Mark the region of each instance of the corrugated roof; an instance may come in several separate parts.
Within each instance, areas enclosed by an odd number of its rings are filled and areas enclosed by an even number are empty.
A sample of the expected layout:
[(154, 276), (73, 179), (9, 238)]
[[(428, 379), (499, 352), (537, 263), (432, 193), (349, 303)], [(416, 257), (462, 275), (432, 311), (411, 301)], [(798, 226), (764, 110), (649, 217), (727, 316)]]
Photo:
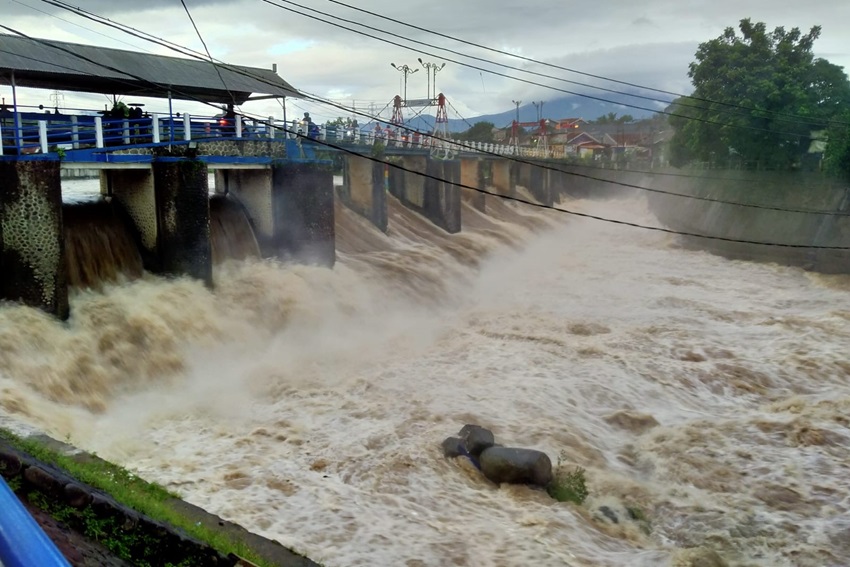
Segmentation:
[(212, 63), (194, 59), (187, 59), (4, 34), (0, 34), (0, 83), (9, 84), (12, 70), (17, 86), (95, 93), (158, 97), (166, 98), (170, 89), (172, 98), (221, 103), (233, 102), (240, 104), (246, 101), (252, 93), (279, 96), (300, 96), (298, 91), (271, 70), (233, 65), (218, 66), (221, 77)]

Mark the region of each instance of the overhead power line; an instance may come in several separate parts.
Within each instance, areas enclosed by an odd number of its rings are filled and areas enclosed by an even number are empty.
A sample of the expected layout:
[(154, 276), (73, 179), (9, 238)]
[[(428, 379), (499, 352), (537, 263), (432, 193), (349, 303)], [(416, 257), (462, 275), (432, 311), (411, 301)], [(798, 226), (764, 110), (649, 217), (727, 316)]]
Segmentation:
[[(350, 32), (405, 49), (435, 57), (441, 58), (453, 63), (513, 80), (588, 99), (669, 116), (677, 117), (687, 120), (737, 129), (771, 133), (794, 137), (799, 137), (798, 133), (778, 131), (760, 127), (729, 123), (696, 116), (691, 116), (608, 99), (584, 93), (569, 90), (525, 79), (432, 53), (420, 50), (404, 44), (345, 26), (277, 3), (272, 0), (259, 0), (262, 2), (286, 11), (336, 27)], [(364, 27), (368, 26), (310, 8), (301, 7), (305, 10)], [(289, 4), (302, 6), (288, 0), (277, 0)], [(423, 44), (424, 43), (404, 37), (406, 41)], [(443, 49), (430, 44), (424, 44), (435, 49)], [(391, 34), (382, 30), (381, 33)], [(491, 62), (494, 66), (500, 64)]]
[[(848, 216), (850, 213), (831, 211), (786, 208), (683, 194), (645, 186), (597, 177), (590, 175), (562, 170), (552, 166), (529, 161), (513, 156), (506, 156), (492, 152), (483, 151), (471, 147), (465, 146), (486, 155), (534, 165), (545, 169), (557, 171), (572, 176), (629, 188), (639, 190), (687, 199), (738, 206), (749, 208), (806, 214), (816, 214), (828, 216)], [(202, 54), (180, 45), (113, 21), (75, 7), (66, 8), (75, 12), (82, 12), (85, 17), (101, 23), (96, 17), (108, 21), (104, 24), (134, 36), (197, 59), (205, 60)], [(332, 106), (342, 110), (366, 117), (377, 122), (392, 124), (389, 120), (357, 111), (318, 96), (303, 92), (308, 100)], [(245, 75), (266, 83), (271, 84), (268, 80), (252, 74), (244, 70), (214, 61), (214, 64), (220, 64), (228, 70)], [(411, 132), (417, 131), (405, 125), (391, 124), (395, 127)], [(53, 0), (41, 0), (47, 3), (63, 7), (64, 2)]]
[(180, 0), (181, 3), (208, 57), (225, 89), (231, 97), (231, 101), (235, 102), (235, 98), (224, 80), (218, 67), (215, 63), (207, 45), (185, 1), (186, 0)]
[[(605, 222), (671, 234), (721, 241), (776, 247), (804, 249), (829, 250), (850, 250), (850, 247), (779, 243), (722, 237), (656, 227), (614, 219), (528, 201), (515, 197), (501, 195), (475, 187), (456, 182), (406, 168), (402, 165), (381, 160), (326, 141), (314, 140), (305, 134), (293, 133), (303, 140), (311, 140), (315, 143), (352, 155), (362, 157), (374, 162), (378, 162), (403, 171), (412, 173), (441, 182), (452, 184), (460, 188), (494, 196), (501, 199), (519, 202), (527, 205), (551, 210), (574, 216), (592, 219)], [(99, 62), (57, 45), (51, 42), (31, 37), (13, 28), (0, 24), (1, 28), (46, 46), (63, 52), (97, 66), (124, 74), (137, 80), (158, 86), (154, 83), (125, 70), (121, 70)], [(200, 100), (186, 93), (174, 91), (190, 100), (195, 100), (214, 108), (219, 108), (212, 103)], [(243, 113), (243, 115), (263, 124), (270, 125), (268, 121), (262, 118), (258, 118)]]
[[(605, 81), (686, 99), (735, 108), (748, 111), (755, 111), (794, 118), (803, 123), (810, 123), (810, 118), (791, 113), (761, 109), (754, 107), (704, 98), (651, 87), (632, 82), (619, 80), (601, 75), (586, 72), (520, 55), (463, 39), (430, 29), (351, 5), (340, 0), (327, 0), (332, 3), (413, 29), (488, 51), (535, 64)], [(839, 122), (840, 124), (850, 127), (850, 123)], [(704, 107), (693, 107), (704, 109)]]

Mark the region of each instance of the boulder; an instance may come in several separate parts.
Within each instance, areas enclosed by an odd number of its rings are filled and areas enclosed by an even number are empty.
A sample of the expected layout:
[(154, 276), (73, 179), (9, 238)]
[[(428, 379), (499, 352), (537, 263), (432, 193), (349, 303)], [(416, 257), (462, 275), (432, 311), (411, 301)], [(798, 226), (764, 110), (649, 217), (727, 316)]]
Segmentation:
[(66, 503), (70, 506), (79, 509), (83, 509), (91, 503), (92, 499), (91, 493), (84, 487), (75, 483), (69, 483), (64, 488), (64, 498)]
[(447, 437), (442, 443), (443, 452), (446, 458), (453, 458), (468, 454), (468, 453), (463, 440), (457, 437)]
[(497, 447), (486, 448), (480, 455), (480, 467), (483, 474), (494, 483), (530, 484), (545, 487), (552, 481), (553, 477), (551, 460), (545, 453), (532, 449)]
[(23, 467), (22, 461), (18, 455), (10, 451), (0, 450), (0, 475), (10, 479), (19, 475)]
[(493, 433), (489, 430), (480, 426), (471, 424), (466, 424), (460, 431), (458, 435), (463, 441), (467, 451), (474, 457), (478, 457), (486, 449), (495, 446), (495, 439)]

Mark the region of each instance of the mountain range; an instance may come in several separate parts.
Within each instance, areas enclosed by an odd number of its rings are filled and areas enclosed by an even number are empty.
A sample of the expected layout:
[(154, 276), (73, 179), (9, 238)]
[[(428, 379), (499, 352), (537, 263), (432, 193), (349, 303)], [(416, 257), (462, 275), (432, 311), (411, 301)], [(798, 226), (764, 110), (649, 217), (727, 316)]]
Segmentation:
[[(664, 108), (651, 101), (631, 98), (621, 95), (603, 93), (600, 97), (613, 102), (605, 102), (572, 95), (544, 102), (542, 117), (554, 120), (568, 118), (582, 118), (589, 121), (612, 112), (620, 116), (628, 114), (636, 119), (649, 118), (653, 113), (650, 109), (658, 106), (658, 111)], [(497, 127), (508, 127), (517, 116), (516, 107), (502, 112), (467, 118), (457, 116), (450, 107), (448, 111), (449, 119), (448, 128), (450, 132), (463, 132), (476, 122), (487, 121), (491, 122)], [(436, 109), (432, 109), (428, 114), (424, 112), (414, 119), (408, 120), (407, 125), (422, 131), (433, 130)], [(537, 109), (532, 103), (519, 106), (519, 122), (532, 122), (537, 120)], [(622, 102), (646, 108), (646, 110), (624, 106)]]

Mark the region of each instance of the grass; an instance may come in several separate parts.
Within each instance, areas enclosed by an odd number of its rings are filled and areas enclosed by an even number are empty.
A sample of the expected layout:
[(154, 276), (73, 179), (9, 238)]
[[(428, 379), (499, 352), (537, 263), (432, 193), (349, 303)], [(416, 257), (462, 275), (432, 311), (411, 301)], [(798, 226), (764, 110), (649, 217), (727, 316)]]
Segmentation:
[[(9, 431), (0, 428), (0, 438), (19, 450), (43, 462), (51, 464), (63, 470), (79, 481), (109, 494), (119, 503), (155, 520), (167, 523), (181, 530), (193, 538), (206, 543), (225, 555), (232, 553), (262, 567), (274, 567), (249, 548), (244, 542), (197, 523), (192, 519), (174, 510), (170, 501), (178, 497), (158, 484), (146, 482), (123, 468), (99, 459), (80, 459), (60, 453), (35, 440), (20, 437)], [(96, 518), (90, 508), (80, 511), (58, 502), (52, 502), (43, 494), (32, 491), (28, 496), (31, 502), (60, 520), (76, 524), (81, 527), (86, 536), (94, 538), (120, 557), (133, 560), (134, 564), (143, 566), (147, 564), (145, 557), (123, 557), (128, 553), (149, 550), (156, 556), (158, 541), (143, 541), (147, 536), (126, 532), (111, 518), (102, 519)], [(20, 480), (14, 485), (14, 478), (11, 486), (20, 488)]]
[(644, 510), (636, 506), (626, 506), (626, 509), (631, 519), (636, 522), (641, 530), (647, 535), (651, 534), (652, 528), (651, 521), (644, 511)]
[(582, 505), (585, 501), (589, 493), (586, 485), (585, 470), (579, 466), (571, 470), (566, 470), (563, 464), (565, 458), (563, 454), (558, 457), (558, 462), (553, 479), (547, 487), (547, 491), (551, 497), (560, 502), (572, 502), (578, 505)]

